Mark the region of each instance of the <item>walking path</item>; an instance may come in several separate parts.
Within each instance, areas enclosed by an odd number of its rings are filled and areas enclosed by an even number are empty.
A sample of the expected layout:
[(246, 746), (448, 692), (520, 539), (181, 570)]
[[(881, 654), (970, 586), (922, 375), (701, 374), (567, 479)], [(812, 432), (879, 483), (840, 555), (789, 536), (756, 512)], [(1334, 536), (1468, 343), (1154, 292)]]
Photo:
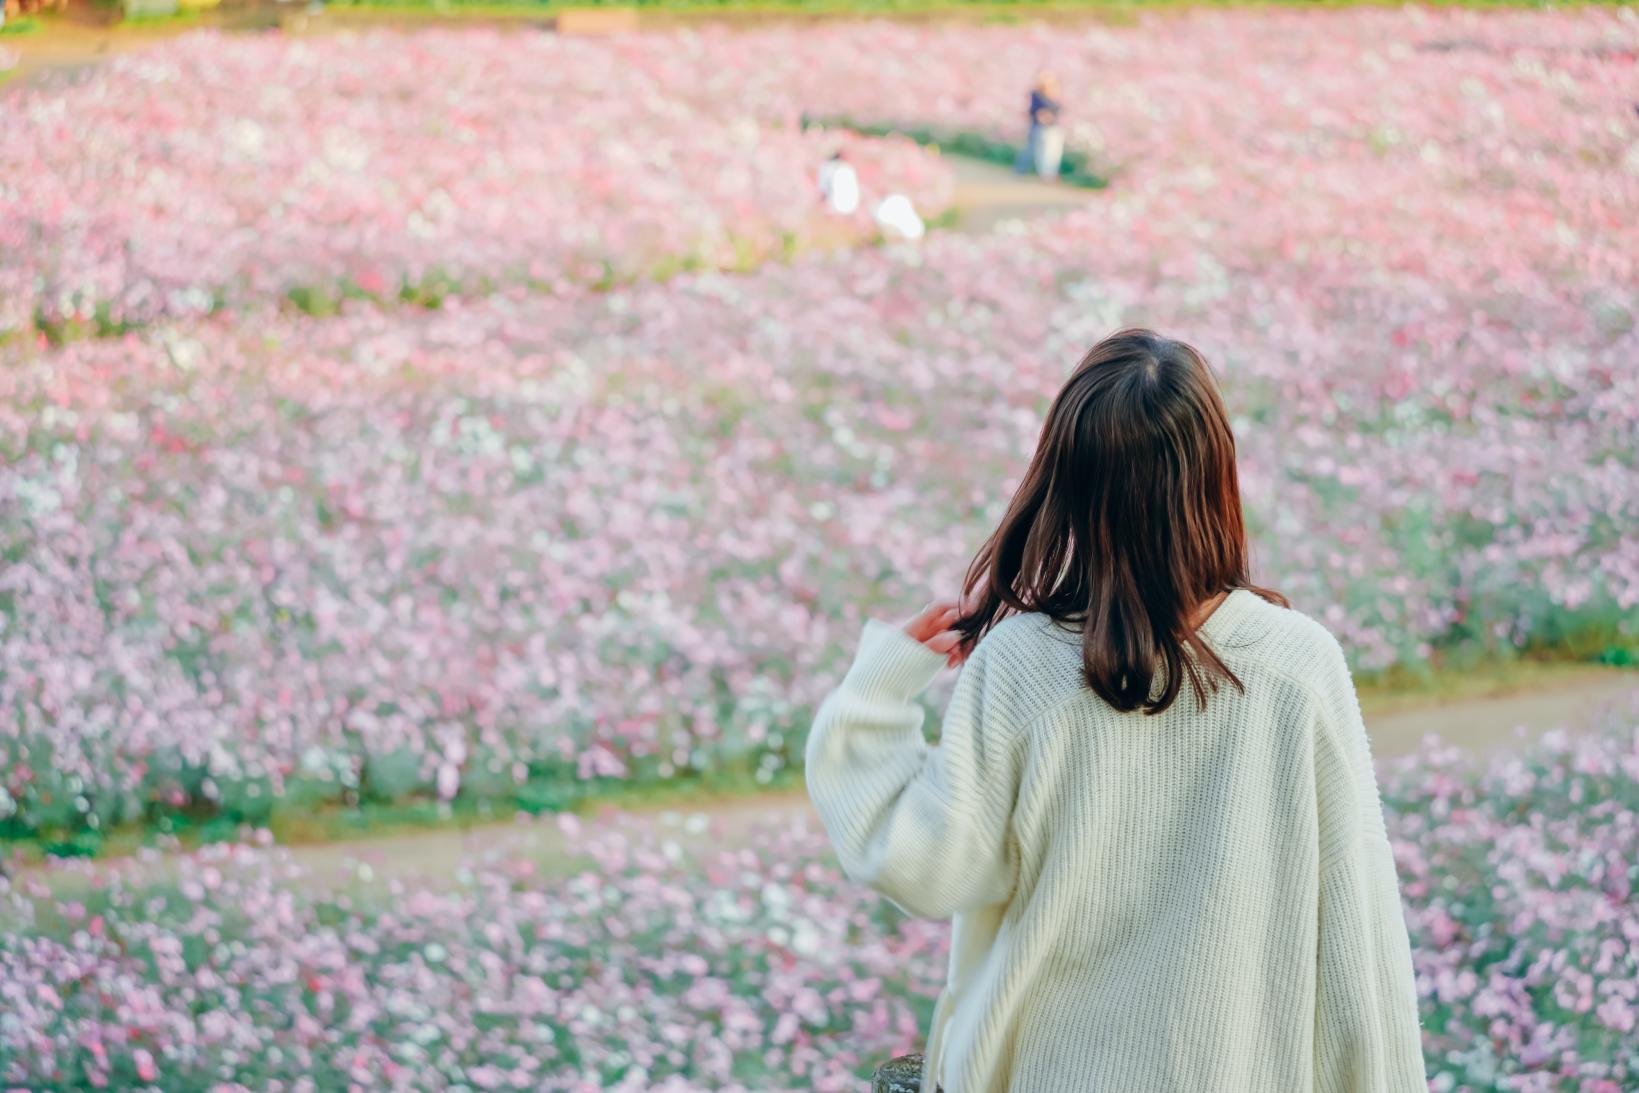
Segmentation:
[(160, 23), (149, 26), (89, 23), (60, 17), (52, 19), (48, 26), (28, 34), (0, 37), (0, 49), (9, 49), (18, 55), (18, 62), (9, 72), (11, 77), (18, 81), (56, 72), (72, 73), (102, 61), (118, 53), (141, 48), (179, 33), (178, 23)]
[[(1477, 755), (1521, 747), (1558, 727), (1573, 731), (1597, 729), (1616, 711), (1639, 711), (1639, 672), (1591, 667), (1567, 673), (1552, 689), (1436, 703), (1367, 718), (1375, 756), (1388, 759), (1414, 753), (1431, 734)], [(292, 857), (310, 872), (313, 883), (330, 884), (349, 876), (368, 882), (392, 880), (450, 880), (475, 866), (527, 862), (542, 877), (561, 876), (580, 867), (553, 817), (414, 832), (292, 848)], [(636, 830), (677, 842), (683, 850), (734, 848), (756, 842), (771, 826), (811, 820), (813, 812), (804, 792), (796, 790), (721, 801), (689, 809), (628, 810), (623, 814)]]
[(1432, 735), (1478, 756), (1518, 748), (1557, 728), (1580, 729), (1598, 725), (1615, 711), (1639, 712), (1639, 672), (1590, 666), (1583, 670), (1566, 672), (1551, 688), (1522, 690), (1449, 702), (1418, 705), (1366, 718), (1375, 755), (1383, 759), (1413, 753), (1423, 739)]
[[(580, 818), (547, 816), (407, 831), (288, 848), (291, 859), (300, 869), (298, 883), (317, 891), (374, 890), (396, 883), (457, 885), (481, 869), (504, 868), (542, 883), (574, 874), (586, 867), (586, 859), (574, 851), (562, 825), (581, 824)], [(1525, 746), (1551, 730), (1586, 731), (1609, 725), (1614, 714), (1639, 715), (1639, 672), (1589, 667), (1557, 672), (1555, 684), (1534, 690), (1415, 705), (1394, 699), (1395, 712), (1366, 715), (1375, 755), (1382, 760), (1412, 754), (1430, 734), (1478, 755)], [(686, 856), (751, 846), (781, 826), (817, 824), (804, 791), (790, 790), (707, 801), (695, 806), (623, 809), (605, 805), (595, 816), (615, 819), (634, 835), (673, 845)], [(91, 884), (112, 859), (49, 871), (49, 883), (61, 898)], [(177, 857), (146, 864), (144, 875), (157, 882), (177, 867)], [(37, 863), (21, 867), (26, 874), (48, 868)], [(1381, 701), (1367, 694), (1368, 710)]]
[(958, 214), (957, 230), (973, 232), (991, 231), (1003, 222), (1073, 209), (1096, 197), (1098, 192), (1072, 186), (1046, 182), (1034, 176), (1019, 175), (1006, 167), (960, 155), (950, 155), (947, 159), (954, 172), (956, 182), (953, 205)]

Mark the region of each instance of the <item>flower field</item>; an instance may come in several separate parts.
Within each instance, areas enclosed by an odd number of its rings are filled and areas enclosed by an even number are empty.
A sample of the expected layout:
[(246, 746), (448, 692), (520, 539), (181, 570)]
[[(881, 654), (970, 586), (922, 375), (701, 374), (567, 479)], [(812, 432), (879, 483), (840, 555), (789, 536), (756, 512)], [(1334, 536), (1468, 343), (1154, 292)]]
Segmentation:
[[(0, 1045), (0, 1082), (21, 1086), (249, 1090), (341, 1088), (611, 1090), (863, 1090), (872, 1063), (915, 1046), (944, 969), (946, 927), (903, 917), (840, 875), (817, 822), (799, 818), (766, 827), (755, 849), (698, 849), (719, 837), (698, 817), (671, 826), (579, 825), (564, 817), (586, 868), (565, 880), (542, 880), (529, 860), (498, 853), (451, 889), (409, 884), (313, 884), (282, 851), (251, 846), (218, 846), (171, 862), (63, 863), (0, 887)], [(1639, 865), (1639, 734), (1631, 713), (1601, 735), (1552, 737), (1536, 750), (1477, 766), (1434, 747), (1381, 773), (1412, 936), (1432, 1090), (1621, 1093), (1639, 1086)]]
[[(0, 101), (0, 1089), (860, 1090), (873, 1063), (917, 1045), (945, 967), (946, 927), (908, 919), (840, 875), (817, 824), (787, 807), (746, 842), (719, 819), (557, 821), (576, 859), (568, 869), (503, 839), (450, 879), (331, 875), (270, 844), (280, 819), (335, 803), (545, 813), (606, 789), (690, 779), (769, 785), (791, 775), (813, 707), (843, 670), (862, 622), (952, 590), (1030, 453), (1045, 404), (1087, 345), (1120, 325), (1148, 324), (1195, 342), (1218, 367), (1237, 433), (1257, 575), (1332, 628), (1361, 672), (1544, 647), (1639, 650), (1639, 139), (1631, 104), (1639, 18), (1630, 8), (1538, 12), (1237, 10), (1144, 15), (1132, 25), (775, 24), (593, 39), (476, 29), (299, 38), (192, 33)], [(1639, 1086), (1639, 708), (1594, 732), (1477, 762), (1436, 744), (1380, 770), (1416, 960), (1432, 1091), (1625, 1093)], [(929, 216), (961, 206), (950, 158), (910, 142), (802, 127), (814, 116), (1017, 140), (1024, 90), (1043, 65), (1065, 86), (1069, 145), (1111, 184), (1073, 208), (980, 234), (936, 228), (918, 244), (882, 245), (867, 217), (826, 217), (813, 184), (819, 161), (846, 146), (867, 198), (903, 191)], [(19, 865), (6, 841), (95, 852), (107, 831), (136, 825), (161, 846), (128, 859)], [(167, 834), (205, 823), (237, 839), (186, 854)]]
[[(1639, 410), (1633, 331), (1610, 336), (1569, 306), (1474, 319), (1475, 298), (1426, 286), (1415, 336), (1445, 371), (1426, 383), (1380, 318), (1413, 302), (1390, 291), (1265, 277), (1261, 295), (1221, 294), (1222, 270), (1122, 284), (1087, 272), (1081, 248), (1106, 226), (1092, 216), (1028, 237), (941, 237), (923, 248), (804, 261), (750, 278), (704, 277), (567, 300), (522, 296), (405, 315), (368, 310), (328, 322), (272, 315), (83, 342), (8, 363), (0, 442), (11, 456), (0, 534), (13, 563), (0, 581), (6, 620), (0, 703), (18, 713), (5, 789), (19, 820), (43, 829), (131, 820), (149, 806), (211, 802), (256, 821), (289, 791), (392, 799), (418, 791), (506, 798), (529, 783), (659, 777), (738, 766), (768, 776), (796, 753), (809, 710), (841, 669), (862, 617), (951, 585), (1032, 443), (1041, 408), (1079, 346), (1117, 323), (1173, 316), (1219, 359), (1241, 432), (1246, 489), (1263, 572), (1327, 619), (1368, 669), (1419, 657), (1457, 630), (1501, 647), (1575, 625), (1617, 627), (1639, 601), (1639, 481), (1632, 442)], [(1357, 348), (1345, 359), (1321, 354), (1320, 332)], [(1304, 327), (1271, 327), (1301, 301)]]
[(870, 234), (869, 216), (826, 218), (813, 186), (817, 165), (836, 147), (846, 147), (871, 191), (904, 191), (926, 212), (937, 213), (949, 200), (949, 170), (910, 142), (802, 131), (789, 107), (713, 71), (723, 52), (684, 48), (664, 66), (657, 57), (616, 55), (552, 36), (470, 31), (293, 42), (282, 37), (193, 34), (153, 50), (118, 57), (78, 84), (20, 92), (7, 103), (7, 139), (0, 148), (0, 334), (38, 328), (56, 333), (117, 330), (161, 317), (197, 315), (283, 296), (305, 311), (329, 311), (347, 298), (435, 302), (449, 294), (520, 284), (545, 292), (696, 268), (741, 267), (803, 249), (854, 243)]
[[(113, 62), (59, 93), (19, 92), (21, 134), (0, 147), (0, 273), (15, 332), (39, 318), (125, 332), (52, 344), (30, 334), (0, 344), (0, 835), (65, 838), (207, 814), (261, 825), (279, 807), (431, 797), (555, 809), (589, 786), (700, 774), (772, 781), (799, 755), (810, 709), (841, 670), (862, 618), (951, 589), (1029, 452), (1046, 400), (1086, 346), (1120, 324), (1145, 323), (1186, 336), (1218, 364), (1236, 421), (1259, 575), (1335, 629), (1361, 670), (1423, 662), (1435, 648), (1502, 650), (1578, 637), (1632, 644), (1639, 578), (1639, 140), (1621, 84), (1636, 23), (1631, 11), (1485, 15), (1379, 12), (1202, 14), (1064, 34), (1054, 62), (1079, 102), (1070, 136), (1116, 175), (1083, 209), (987, 235), (936, 233), (919, 246), (779, 249), (788, 262), (651, 281), (642, 264), (756, 236), (764, 241), (822, 231), (809, 174), (832, 140), (794, 126), (800, 112), (860, 115), (873, 103), (915, 103), (931, 122), (998, 131), (1048, 32), (1029, 28), (823, 27), (702, 33), (593, 42), (469, 32), (308, 41), (191, 37)], [(857, 139), (866, 176), (942, 199), (947, 167), (915, 146)], [(438, 269), (461, 291), (429, 308), (335, 287), (415, 284)], [(339, 314), (320, 319), (282, 303), (295, 288), (330, 285)], [(576, 271), (594, 256), (636, 278), (595, 292)], [(628, 68), (629, 102), (593, 78), (613, 50)], [(868, 35), (894, 46), (869, 67), (852, 64)], [(227, 111), (221, 88), (256, 87)], [(447, 214), (422, 231), (435, 192)], [(1151, 65), (1157, 48), (1190, 63)]]
[[(1050, 64), (1066, 88), (1068, 142), (1119, 180), (1111, 201), (1132, 217), (1118, 246), (1145, 262), (1309, 260), (1328, 268), (1378, 268), (1530, 298), (1572, 282), (1608, 292), (1639, 279), (1631, 84), (1635, 15), (1622, 8), (1549, 14), (1399, 11), (1208, 13), (1144, 20), (1137, 29), (856, 24), (644, 35), (601, 41), (477, 30), (303, 40), (198, 34), (103, 65), (83, 81), (12, 97), (0, 176), (0, 329), (107, 329), (289, 293), (310, 310), (352, 297), (426, 299), (516, 283), (544, 290), (681, 268), (733, 266), (859, 233), (822, 221), (811, 185), (816, 164), (840, 138), (800, 130), (803, 114), (915, 123), (1017, 139), (1022, 93), (1040, 66)], [(949, 200), (949, 177), (937, 161), (897, 141), (852, 141), (868, 194), (899, 188), (934, 212)]]

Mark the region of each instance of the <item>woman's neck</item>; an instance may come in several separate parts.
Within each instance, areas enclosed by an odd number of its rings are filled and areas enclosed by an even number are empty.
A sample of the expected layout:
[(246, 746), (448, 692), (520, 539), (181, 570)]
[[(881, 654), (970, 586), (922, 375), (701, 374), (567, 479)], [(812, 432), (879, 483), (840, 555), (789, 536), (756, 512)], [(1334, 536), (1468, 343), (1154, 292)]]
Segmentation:
[(1190, 621), (1191, 629), (1198, 629), (1206, 623), (1211, 616), (1229, 595), (1227, 591), (1218, 593), (1200, 604), (1192, 614)]

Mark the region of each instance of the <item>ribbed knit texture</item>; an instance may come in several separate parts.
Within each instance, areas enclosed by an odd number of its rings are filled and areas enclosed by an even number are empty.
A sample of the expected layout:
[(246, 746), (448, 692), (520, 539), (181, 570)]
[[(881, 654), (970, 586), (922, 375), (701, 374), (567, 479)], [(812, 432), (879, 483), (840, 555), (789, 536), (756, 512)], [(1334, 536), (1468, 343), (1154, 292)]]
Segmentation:
[(1006, 619), (981, 642), (959, 675), (937, 748), (924, 742), (918, 694), (937, 676), (944, 659), (885, 623), (868, 623), (852, 670), (819, 711), (806, 753), (808, 787), (847, 872), (915, 915), (955, 918), (948, 978), (929, 1035), (926, 1091), (937, 1077), (947, 1093), (1405, 1093), (1426, 1090), (1410, 950), (1364, 727), (1350, 676), (1335, 638), (1309, 618), (1239, 590), (1226, 598), (1201, 630), (1246, 688), (1222, 684), (1201, 710), (1188, 689), (1160, 716), (1117, 712), (1083, 684), (1078, 636), (1035, 614)]

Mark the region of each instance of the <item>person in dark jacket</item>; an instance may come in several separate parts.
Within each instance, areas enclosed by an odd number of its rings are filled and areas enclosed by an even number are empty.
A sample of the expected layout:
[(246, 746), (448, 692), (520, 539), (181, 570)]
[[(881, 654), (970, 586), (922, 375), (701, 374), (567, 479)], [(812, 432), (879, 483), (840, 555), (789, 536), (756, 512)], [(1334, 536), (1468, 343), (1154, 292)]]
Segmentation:
[(1042, 178), (1053, 179), (1058, 178), (1064, 145), (1063, 133), (1060, 123), (1062, 105), (1057, 81), (1050, 72), (1039, 73), (1035, 86), (1031, 89), (1029, 103), (1029, 124), (1026, 144), (1021, 150), (1015, 165), (1017, 172), (1023, 174), (1033, 171)]

